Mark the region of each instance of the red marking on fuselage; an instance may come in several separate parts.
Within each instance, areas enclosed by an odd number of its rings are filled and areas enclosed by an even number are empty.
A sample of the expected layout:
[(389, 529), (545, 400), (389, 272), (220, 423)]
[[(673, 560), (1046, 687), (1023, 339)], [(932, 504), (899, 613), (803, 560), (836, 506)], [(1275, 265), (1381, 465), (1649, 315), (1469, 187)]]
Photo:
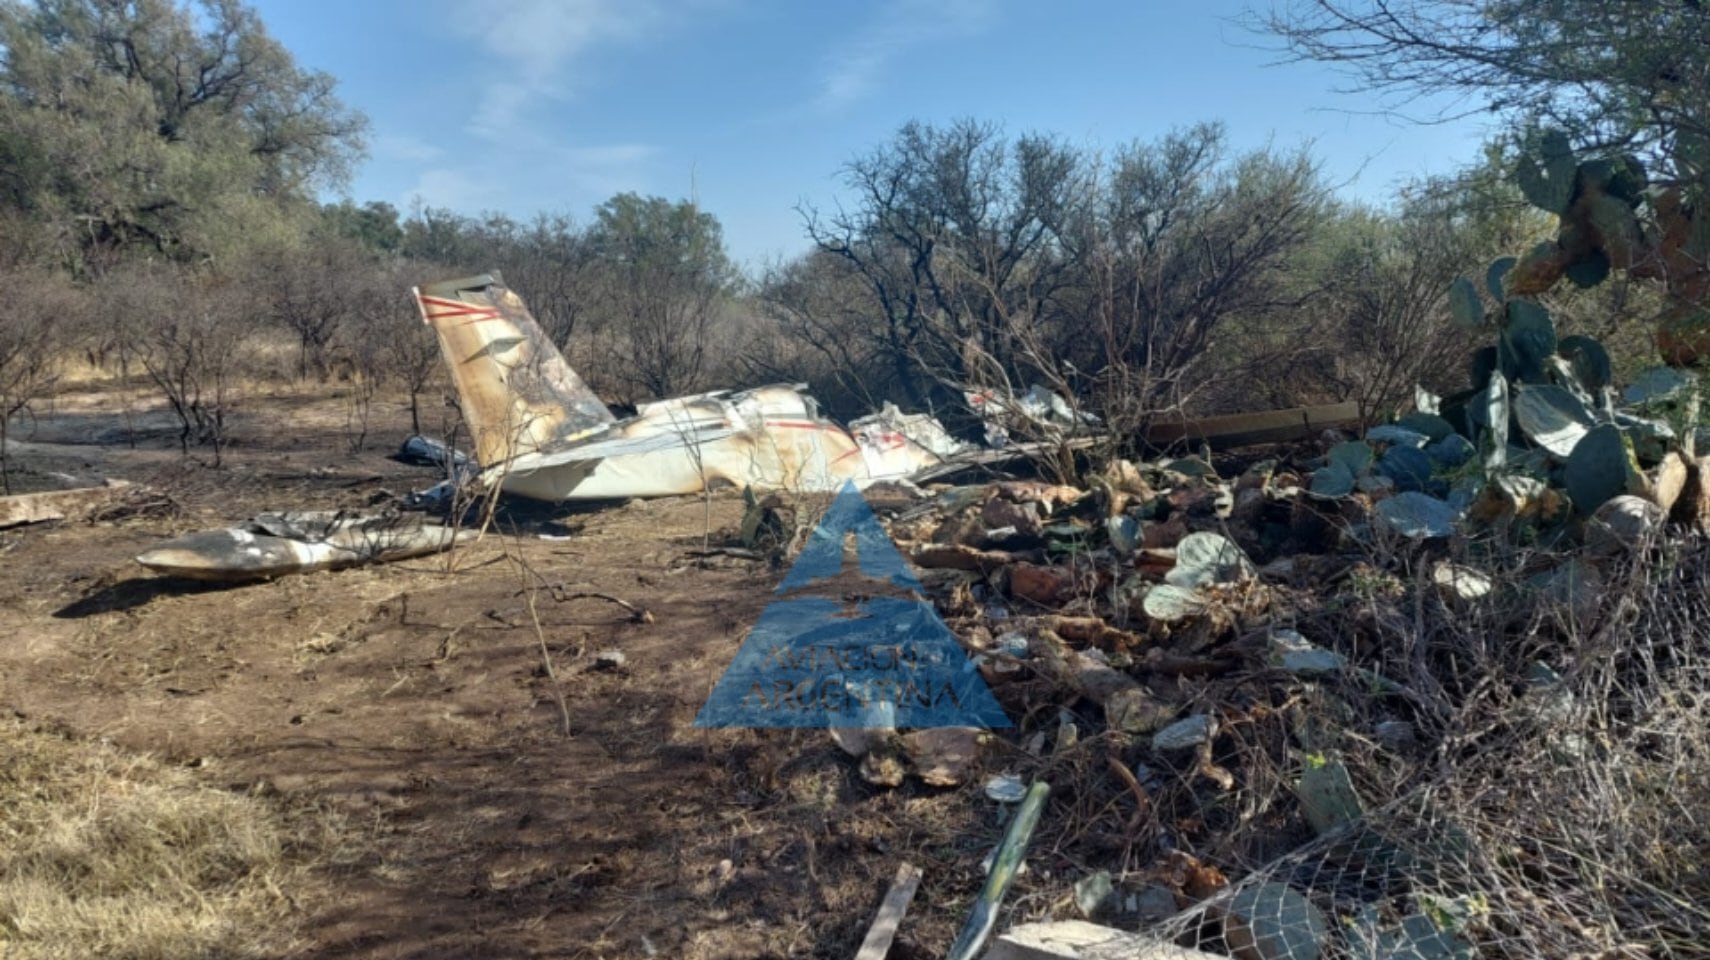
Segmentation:
[(501, 318), (501, 312), (494, 308), (428, 297), (419, 297), (424, 312), (430, 321), (445, 320), (460, 318), (457, 325), (464, 325)]

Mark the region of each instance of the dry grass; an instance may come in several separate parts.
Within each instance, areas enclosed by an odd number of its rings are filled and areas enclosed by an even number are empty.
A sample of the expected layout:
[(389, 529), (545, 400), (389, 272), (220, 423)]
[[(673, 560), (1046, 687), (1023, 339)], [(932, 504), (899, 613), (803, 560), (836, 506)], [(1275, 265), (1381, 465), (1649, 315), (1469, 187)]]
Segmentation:
[(300, 946), (293, 931), (306, 878), (304, 845), (285, 816), (261, 799), (224, 792), (199, 783), (191, 773), (99, 743), (74, 741), (6, 721), (0, 729), (0, 847), (0, 956), (10, 959), (96, 957), (170, 960), (279, 956)]

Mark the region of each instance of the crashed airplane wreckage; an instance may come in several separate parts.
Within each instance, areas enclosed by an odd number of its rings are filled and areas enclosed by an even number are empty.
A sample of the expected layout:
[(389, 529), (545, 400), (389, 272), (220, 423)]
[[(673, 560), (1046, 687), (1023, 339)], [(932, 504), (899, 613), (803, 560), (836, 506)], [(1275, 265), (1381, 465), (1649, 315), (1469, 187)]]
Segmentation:
[(836, 490), (851, 480), (861, 487), (883, 480), (901, 480), (950, 463), (972, 448), (954, 439), (929, 415), (904, 415), (892, 407), (843, 428), (819, 416), (816, 403), (796, 385), (773, 385), (737, 392), (718, 392), (641, 404), (633, 417), (619, 420), (580, 378), (535, 322), (521, 298), (495, 272), (414, 289), (423, 320), (437, 336), (473, 438), (479, 483), (517, 496), (550, 502), (672, 496), (725, 487), (807, 492)]
[[(544, 502), (662, 497), (725, 487), (814, 492), (835, 490), (852, 481), (860, 488), (881, 481), (932, 481), (966, 469), (1020, 459), (1061, 446), (1090, 446), (1097, 420), (1039, 386), (1010, 403), (988, 391), (965, 394), (970, 406), (987, 424), (988, 450), (953, 438), (930, 414), (905, 414), (888, 402), (880, 412), (851, 422), (847, 430), (821, 417), (804, 385), (772, 385), (736, 392), (723, 391), (640, 404), (635, 416), (619, 420), (575, 372), (496, 271), (413, 289), (423, 322), (435, 331), (474, 441), (474, 464), (422, 437), (407, 442), (404, 454), (440, 460), (454, 478), (419, 497), (430, 502), (448, 500), (453, 486), (474, 478), (484, 487)], [(1219, 446), (1294, 439), (1359, 420), (1358, 404), (1346, 404), (1155, 424), (1145, 438), (1151, 443), (1204, 442)], [(1059, 437), (1053, 442), (1010, 443), (1008, 426)]]

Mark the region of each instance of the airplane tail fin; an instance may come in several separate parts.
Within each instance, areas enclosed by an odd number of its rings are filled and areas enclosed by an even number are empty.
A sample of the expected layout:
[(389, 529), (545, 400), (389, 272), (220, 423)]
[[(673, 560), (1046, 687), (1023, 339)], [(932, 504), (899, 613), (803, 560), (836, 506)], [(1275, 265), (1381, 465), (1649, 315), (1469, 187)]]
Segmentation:
[(610, 411), (574, 371), (538, 325), (519, 296), (504, 286), (497, 271), (411, 289), (425, 323), (435, 331), (459, 397), (462, 412), (472, 431), (477, 458), (483, 467), (491, 467), (529, 453), (550, 453), (605, 430), (616, 421)]

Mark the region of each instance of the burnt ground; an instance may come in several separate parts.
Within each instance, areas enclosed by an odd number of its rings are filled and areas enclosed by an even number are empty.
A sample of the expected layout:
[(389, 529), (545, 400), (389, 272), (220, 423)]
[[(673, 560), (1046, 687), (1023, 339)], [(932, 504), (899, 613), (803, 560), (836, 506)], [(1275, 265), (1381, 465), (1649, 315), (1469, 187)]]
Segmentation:
[[(707, 532), (739, 521), (739, 498), (683, 499), (554, 512), (570, 536), (544, 540), (530, 526), (439, 557), (228, 588), (159, 579), (129, 559), (156, 540), (234, 522), (264, 510), (357, 507), (431, 483), (432, 472), (385, 459), (409, 427), (396, 404), (378, 404), (366, 449), (350, 452), (342, 400), (304, 389), (249, 396), (219, 469), (200, 450), (182, 457), (162, 412), (139, 404), (133, 450), (111, 393), (65, 394), (24, 430), (12, 458), (22, 477), (107, 475), (147, 483), (170, 496), (177, 510), (89, 523), (44, 524), (0, 534), (0, 710), (38, 727), (111, 742), (189, 768), (211, 785), (267, 798), (296, 817), (335, 823), (339, 841), (299, 851), (316, 864), (314, 888), (292, 892), (305, 956), (340, 958), (513, 957), (848, 957), (902, 860), (924, 868), (925, 878), (892, 957), (941, 956), (981, 884), (980, 861), (1002, 833), (1004, 813), (972, 783), (951, 788), (868, 786), (823, 732), (695, 730), (693, 718), (784, 573), (749, 560), (691, 556)], [(1045, 849), (1010, 896), (1019, 914), (1051, 909), (1035, 880), (1074, 867)], [(571, 592), (602, 592), (648, 609), (650, 623), (601, 598), (556, 602), (547, 591), (528, 591), (529, 570)], [(990, 772), (1022, 758), (1001, 740), (981, 760)], [(615, 648), (627, 657), (621, 669), (598, 669), (595, 654)]]

